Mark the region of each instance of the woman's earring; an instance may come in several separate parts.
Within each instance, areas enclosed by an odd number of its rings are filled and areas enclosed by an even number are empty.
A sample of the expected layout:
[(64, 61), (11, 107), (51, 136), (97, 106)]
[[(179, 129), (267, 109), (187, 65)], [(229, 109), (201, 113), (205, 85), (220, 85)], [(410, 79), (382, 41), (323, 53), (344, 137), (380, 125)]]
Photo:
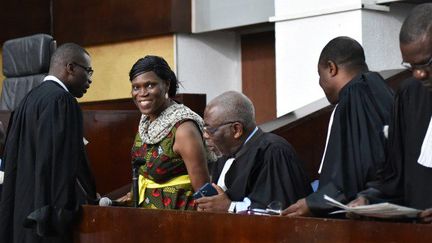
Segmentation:
[(166, 100), (167, 99), (169, 98), (168, 93), (165, 94), (165, 95)]

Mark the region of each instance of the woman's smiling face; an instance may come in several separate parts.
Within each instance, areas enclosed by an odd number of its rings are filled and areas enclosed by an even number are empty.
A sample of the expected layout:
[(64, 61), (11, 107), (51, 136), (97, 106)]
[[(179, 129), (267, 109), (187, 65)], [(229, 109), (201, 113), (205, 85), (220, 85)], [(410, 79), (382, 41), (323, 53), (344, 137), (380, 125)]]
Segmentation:
[(168, 82), (161, 79), (152, 71), (148, 71), (137, 76), (131, 81), (132, 87), (131, 93), (133, 98), (134, 102), (141, 112), (143, 114), (149, 116), (150, 120), (156, 119), (159, 115), (166, 107), (167, 100), (165, 97), (169, 89)]

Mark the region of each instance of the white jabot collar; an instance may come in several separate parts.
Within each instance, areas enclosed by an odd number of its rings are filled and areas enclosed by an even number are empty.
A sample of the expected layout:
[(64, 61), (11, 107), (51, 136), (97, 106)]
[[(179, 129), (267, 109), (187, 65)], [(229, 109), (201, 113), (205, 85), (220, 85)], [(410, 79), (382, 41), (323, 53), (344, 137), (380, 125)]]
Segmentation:
[(432, 149), (431, 151), (432, 145), (432, 116), (424, 139), (424, 140), (422, 144), (421, 151), (420, 155), (418, 159), (418, 163), (426, 167), (431, 168), (432, 168)]
[(329, 123), (328, 128), (327, 134), (325, 147), (321, 162), (318, 172), (320, 175), (323, 165), (326, 154), (328, 144), (331, 131), (332, 126), (335, 113), (335, 112), (337, 108), (338, 104), (334, 107), (334, 108), (331, 115)]
[(62, 81), (61, 81), (56, 77), (52, 75), (50, 75), (46, 76), (43, 80), (43, 82), (49, 80), (53, 81), (57, 83), (62, 87), (68, 92), (69, 92), (69, 91)]

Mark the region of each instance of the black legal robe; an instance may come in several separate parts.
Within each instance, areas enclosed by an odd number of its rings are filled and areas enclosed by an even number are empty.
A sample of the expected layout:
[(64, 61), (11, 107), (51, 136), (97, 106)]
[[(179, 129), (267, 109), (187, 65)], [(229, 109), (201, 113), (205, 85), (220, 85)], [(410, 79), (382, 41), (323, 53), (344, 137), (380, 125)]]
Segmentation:
[(388, 159), (377, 183), (373, 183), (368, 190), (360, 193), (362, 195), (366, 195), (372, 203), (384, 201), (391, 201), (415, 208), (421, 209), (432, 208), (432, 187), (430, 183), (432, 180), (432, 169), (424, 166), (418, 163), (422, 145), (432, 116), (432, 92), (423, 86), (420, 81), (414, 79), (410, 79), (405, 81), (396, 96), (393, 117), (389, 132)]
[(340, 90), (338, 104), (336, 108), (322, 168), (319, 180), (319, 186), (317, 191), (306, 198), (307, 205), (315, 216), (325, 216), (334, 209), (322, 198), (325, 194), (341, 202), (345, 203), (355, 198), (357, 193), (367, 188), (367, 183), (376, 180), (378, 171), (383, 165), (385, 161), (385, 148), (386, 140), (384, 136), (383, 127), (389, 124), (393, 102), (393, 93), (379, 74), (373, 72), (369, 72), (358, 75)]
[[(268, 204), (274, 201), (278, 201), (282, 203), (283, 208), (288, 206), (309, 194), (312, 190), (308, 179), (303, 169), (302, 163), (297, 156), (294, 150), (288, 142), (275, 134), (265, 133), (260, 129), (258, 130), (247, 143), (243, 145), (235, 155), (235, 160), (226, 174), (225, 178), (225, 182), (227, 189), (226, 193), (232, 201), (242, 201), (246, 196), (250, 199), (252, 208), (266, 208)], [(227, 158), (223, 157), (218, 160), (212, 171), (212, 181), (216, 184)]]
[(72, 223), (76, 220), (81, 204), (85, 203), (87, 199), (96, 197), (94, 181), (89, 167), (83, 142), (83, 126), (81, 110), (75, 98), (58, 84), (52, 81), (46, 81), (32, 90), (23, 100), (12, 116), (4, 153), (5, 174), (2, 197), (0, 204), (0, 242), (72, 242)]

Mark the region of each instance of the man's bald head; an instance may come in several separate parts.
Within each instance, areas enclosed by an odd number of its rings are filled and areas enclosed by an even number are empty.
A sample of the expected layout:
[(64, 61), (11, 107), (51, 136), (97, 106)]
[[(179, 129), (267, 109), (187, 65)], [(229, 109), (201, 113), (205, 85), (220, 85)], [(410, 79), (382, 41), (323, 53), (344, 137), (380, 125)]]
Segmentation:
[(89, 53), (82, 47), (74, 43), (66, 43), (57, 48), (55, 52), (53, 54), (50, 61), (50, 66), (49, 73), (52, 74), (60, 74), (58, 73), (65, 69), (64, 68), (68, 63), (72, 63), (76, 62), (81, 63), (83, 60), (83, 56), (88, 55), (89, 57)]
[(400, 48), (404, 65), (412, 71), (413, 77), (421, 81), (424, 86), (432, 90), (432, 3), (428, 3), (419, 5), (412, 9), (412, 10), (402, 25), (399, 37), (400, 39)]
[(368, 71), (368, 67), (365, 60), (365, 56), (363, 48), (355, 39), (345, 36), (341, 36), (333, 39), (324, 47), (320, 55), (319, 60), (319, 65), (325, 66), (330, 61), (334, 62), (339, 68), (344, 67), (347, 71), (351, 71), (355, 73), (362, 71)]
[(409, 15), (405, 20), (401, 28), (399, 39), (401, 44), (407, 44), (417, 40), (420, 38), (428, 37), (432, 42), (432, 3), (422, 4), (417, 6), (413, 8)]
[(233, 91), (228, 91), (220, 95), (215, 98), (208, 104), (207, 109), (218, 107), (221, 114), (223, 114), (225, 120), (233, 121), (237, 121), (241, 122), (246, 129), (254, 129), (256, 125), (255, 120), (255, 112), (254, 107), (251, 101), (248, 97), (241, 93)]

